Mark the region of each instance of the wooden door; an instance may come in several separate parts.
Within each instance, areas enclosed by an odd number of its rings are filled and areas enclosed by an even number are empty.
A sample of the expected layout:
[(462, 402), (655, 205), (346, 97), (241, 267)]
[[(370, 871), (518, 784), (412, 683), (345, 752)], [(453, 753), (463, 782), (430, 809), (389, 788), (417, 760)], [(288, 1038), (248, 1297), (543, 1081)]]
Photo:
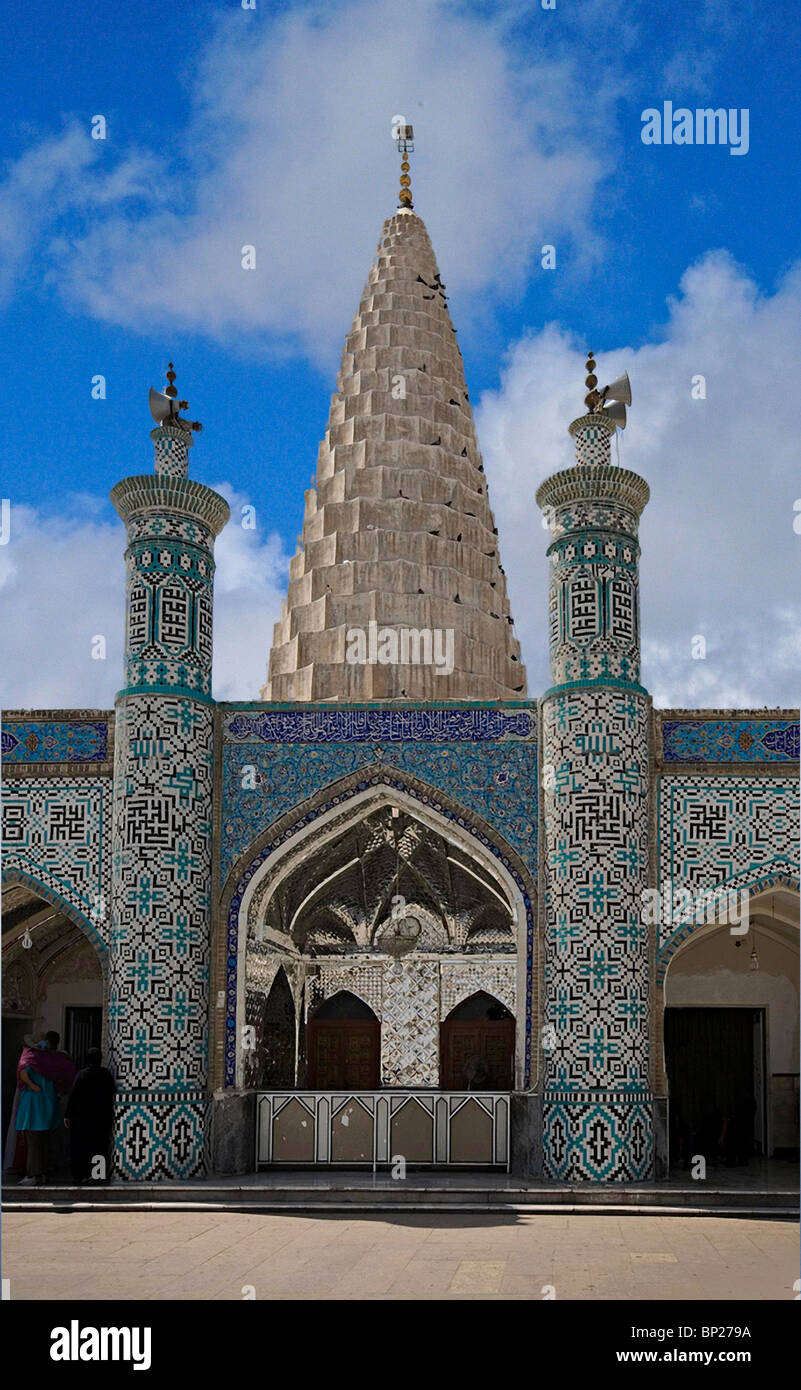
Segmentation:
[(380, 1086), (380, 1026), (377, 1020), (324, 1020), (310, 1021), (307, 1034), (308, 1060), (308, 1085), (313, 1089), (375, 1090)]
[(514, 1083), (514, 1057), (515, 1023), (511, 1017), (497, 1020), (445, 1020), (441, 1026), (441, 1084), (443, 1089), (454, 1090), (480, 1089), (493, 1090), (512, 1090)]

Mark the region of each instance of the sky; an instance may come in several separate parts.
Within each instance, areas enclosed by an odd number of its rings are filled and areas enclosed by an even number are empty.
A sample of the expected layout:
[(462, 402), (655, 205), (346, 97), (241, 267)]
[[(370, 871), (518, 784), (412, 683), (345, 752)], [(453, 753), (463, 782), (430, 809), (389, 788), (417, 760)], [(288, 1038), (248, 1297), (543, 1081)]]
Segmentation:
[[(204, 422), (191, 454), (191, 473), (229, 498), (234, 517), (217, 542), (215, 693), (219, 699), (257, 699), (343, 347), (385, 219), (396, 207), (398, 161), (390, 130), (395, 114), (414, 124), (413, 193), (435, 248), (458, 334), (532, 698), (549, 686), (545, 627), (548, 541), (533, 497), (544, 476), (571, 463), (570, 421), (583, 412), (584, 353), (594, 348), (603, 382), (628, 369), (634, 394), (619, 460), (648, 479), (652, 494), (640, 528), (643, 682), (661, 707), (797, 706), (801, 660), (801, 487), (798, 415), (791, 383), (801, 364), (801, 260), (797, 203), (801, 27), (796, 0), (674, 0), (542, 0), (456, 4), (437, 0), (349, 0), (318, 4), (196, 0), (179, 6), (5, 0), (0, 183), (0, 353), (5, 390), (0, 447), (0, 704), (6, 708), (109, 707), (122, 683), (125, 535), (107, 496), (120, 477), (153, 469), (147, 394), (172, 358), (191, 418)], [(748, 142), (644, 144), (644, 111), (731, 109)], [(241, 246), (256, 247), (256, 269), (242, 270)], [(243, 506), (255, 507), (255, 529), (237, 525)], [(543, 267), (543, 246), (555, 248), (555, 266)]]

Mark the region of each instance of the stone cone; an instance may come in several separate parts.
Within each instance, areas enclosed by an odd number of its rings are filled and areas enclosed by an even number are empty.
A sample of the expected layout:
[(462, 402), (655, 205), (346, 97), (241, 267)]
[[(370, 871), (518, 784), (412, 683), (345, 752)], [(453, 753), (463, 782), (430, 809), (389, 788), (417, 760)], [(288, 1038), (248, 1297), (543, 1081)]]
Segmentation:
[[(510, 700), (526, 698), (526, 677), (513, 627), (483, 467), (476, 440), (460, 352), (427, 230), (418, 215), (400, 210), (384, 224), (376, 258), (345, 346), (325, 436), (319, 450), (316, 487), (308, 491), (300, 546), (291, 563), (288, 596), (275, 629), (268, 676), (260, 698), (275, 701), (398, 700)], [(355, 629), (370, 639), (371, 623), (374, 660), (362, 661)], [(439, 635), (411, 642), (403, 652), (402, 630)], [(395, 658), (385, 663), (374, 657), (377, 652)]]

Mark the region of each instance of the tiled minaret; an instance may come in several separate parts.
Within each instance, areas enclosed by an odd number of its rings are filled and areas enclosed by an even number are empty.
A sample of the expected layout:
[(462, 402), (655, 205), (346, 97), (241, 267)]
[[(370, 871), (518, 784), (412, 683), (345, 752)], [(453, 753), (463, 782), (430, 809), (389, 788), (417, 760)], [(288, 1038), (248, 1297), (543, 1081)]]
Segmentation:
[(637, 474), (610, 463), (610, 446), (615, 424), (597, 387), (592, 356), (588, 361), (588, 412), (569, 426), (576, 445), (576, 465), (550, 476), (538, 490), (537, 503), (545, 512), (551, 532), (549, 614), (552, 687), (542, 699), (545, 965), (543, 1056), (543, 1134), (545, 1174), (563, 1180), (636, 1180), (651, 1176), (653, 1160), (653, 1121), (649, 1077), (649, 946), (641, 893), (649, 884), (649, 697), (640, 684), (637, 524), (650, 492)]
[[(276, 627), (263, 699), (277, 701), (387, 699), (524, 699), (526, 678), (512, 624), (497, 538), (459, 350), (436, 260), (423, 222), (412, 209), (405, 147), (400, 206), (384, 226), (375, 261), (345, 346), (325, 436), (319, 450), (316, 487), (309, 490), (298, 552), (291, 563), (288, 597)], [(453, 670), (420, 661), (381, 661), (381, 630), (453, 633)], [(355, 662), (347, 657), (359, 652), (347, 633), (369, 632), (373, 623), (373, 659)]]
[(214, 539), (229, 518), (229, 506), (218, 494), (187, 476), (193, 426), (180, 417), (171, 363), (166, 394), (150, 393), (164, 422), (150, 433), (155, 445), (155, 474), (125, 478), (111, 491), (112, 502), (127, 528), (125, 686), (116, 700), (109, 1043), (118, 1083), (115, 1161), (119, 1174), (129, 1178), (187, 1177), (202, 1172), (207, 1075), (212, 823), (213, 706), (211, 693)]

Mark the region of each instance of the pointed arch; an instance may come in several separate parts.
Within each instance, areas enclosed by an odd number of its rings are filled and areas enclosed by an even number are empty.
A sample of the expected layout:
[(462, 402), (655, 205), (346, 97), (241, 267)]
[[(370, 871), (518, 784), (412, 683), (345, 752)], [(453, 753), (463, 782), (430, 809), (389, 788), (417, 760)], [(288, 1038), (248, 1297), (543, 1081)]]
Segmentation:
[(12, 866), (2, 870), (2, 883), (4, 887), (16, 884), (27, 888), (43, 900), (53, 906), (81, 930), (88, 939), (98, 954), (105, 982), (108, 962), (108, 947), (95, 924), (58, 891), (27, 871)]
[(241, 1085), (241, 1061), (237, 1044), (244, 1015), (243, 972), (238, 963), (244, 958), (249, 907), (264, 877), (313, 836), (338, 834), (349, 821), (365, 814), (371, 805), (398, 806), (483, 862), (490, 875), (503, 884), (515, 926), (518, 1011), (518, 1071), (522, 1085), (529, 1085), (531, 1073), (530, 1039), (537, 1027), (527, 1028), (527, 1019), (536, 1019), (539, 1006), (538, 967), (535, 963), (536, 884), (526, 866), (508, 843), (487, 822), (452, 797), (397, 767), (376, 762), (328, 785), (267, 827), (238, 859), (226, 879), (219, 906), (217, 932), (225, 944), (215, 957), (225, 963), (225, 975), (215, 982), (226, 998), (224, 1073), (218, 1084)]

